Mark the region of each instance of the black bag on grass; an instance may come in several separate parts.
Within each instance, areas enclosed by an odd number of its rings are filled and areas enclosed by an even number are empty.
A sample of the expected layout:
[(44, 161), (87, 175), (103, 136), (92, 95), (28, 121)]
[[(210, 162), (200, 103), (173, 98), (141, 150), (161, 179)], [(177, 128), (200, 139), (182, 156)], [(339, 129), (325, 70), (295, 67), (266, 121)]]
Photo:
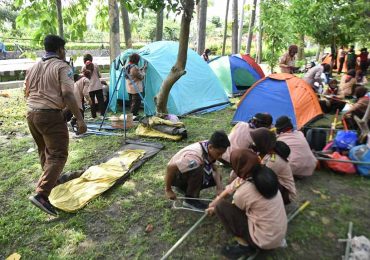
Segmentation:
[(310, 148), (316, 151), (322, 151), (326, 144), (326, 136), (327, 134), (325, 130), (319, 129), (309, 129), (306, 133), (306, 139), (309, 144)]

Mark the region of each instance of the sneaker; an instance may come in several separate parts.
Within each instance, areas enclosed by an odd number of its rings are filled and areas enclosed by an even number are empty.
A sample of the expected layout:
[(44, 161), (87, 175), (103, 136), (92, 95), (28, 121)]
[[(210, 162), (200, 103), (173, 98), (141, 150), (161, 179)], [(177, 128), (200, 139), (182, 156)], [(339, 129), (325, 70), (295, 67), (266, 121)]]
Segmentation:
[(177, 193), (184, 195), (185, 195), (185, 191), (180, 188), (176, 186), (171, 186), (172, 190), (176, 192)]
[(51, 204), (48, 199), (43, 196), (39, 194), (38, 194), (34, 196), (30, 196), (29, 199), (33, 204), (45, 212), (55, 217), (59, 216), (58, 215), (54, 208)]
[(221, 253), (221, 254), (230, 259), (237, 259), (243, 256), (249, 256), (255, 253), (256, 251), (257, 250), (253, 248), (248, 245), (246, 246), (236, 243), (237, 244), (225, 246), (222, 250)]
[(203, 203), (205, 202), (194, 199), (185, 199), (183, 203), (183, 206), (186, 207), (196, 210), (205, 211), (208, 207), (208, 203)]

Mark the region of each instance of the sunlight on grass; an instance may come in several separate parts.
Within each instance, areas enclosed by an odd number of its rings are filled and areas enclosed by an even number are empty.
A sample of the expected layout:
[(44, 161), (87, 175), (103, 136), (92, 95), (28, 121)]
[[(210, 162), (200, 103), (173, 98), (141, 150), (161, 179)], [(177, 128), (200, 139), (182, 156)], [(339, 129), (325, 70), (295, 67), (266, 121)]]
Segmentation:
[(59, 256), (64, 257), (68, 256), (71, 254), (76, 253), (78, 249), (77, 245), (81, 242), (85, 240), (86, 236), (86, 235), (81, 232), (77, 231), (73, 229), (68, 229), (61, 232), (58, 231), (55, 235), (54, 233), (53, 236), (52, 242), (54, 246), (58, 248), (56, 252)]

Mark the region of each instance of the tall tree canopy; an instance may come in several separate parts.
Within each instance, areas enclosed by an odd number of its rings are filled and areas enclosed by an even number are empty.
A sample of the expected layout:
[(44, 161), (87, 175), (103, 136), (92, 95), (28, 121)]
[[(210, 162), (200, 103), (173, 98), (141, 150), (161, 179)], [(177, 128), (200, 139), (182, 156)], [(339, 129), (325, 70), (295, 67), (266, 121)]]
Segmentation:
[[(22, 8), (16, 19), (17, 28), (25, 28), (23, 27), (33, 28), (31, 37), (33, 38), (35, 42), (41, 42), (45, 35), (50, 34), (57, 34), (58, 26), (58, 21), (56, 1), (42, 0), (27, 1), (21, 0), (17, 0), (13, 3), (15, 8)], [(71, 40), (82, 39), (85, 31), (87, 30), (86, 21), (86, 15), (91, 2), (87, 0), (76, 0), (63, 8), (63, 22), (65, 26), (64, 38)]]

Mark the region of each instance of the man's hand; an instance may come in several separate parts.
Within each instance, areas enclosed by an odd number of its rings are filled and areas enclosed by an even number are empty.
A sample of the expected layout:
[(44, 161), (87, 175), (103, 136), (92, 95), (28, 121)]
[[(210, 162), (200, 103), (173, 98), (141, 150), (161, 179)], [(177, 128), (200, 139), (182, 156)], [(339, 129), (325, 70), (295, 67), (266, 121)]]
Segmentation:
[(77, 120), (77, 132), (78, 134), (82, 134), (86, 132), (87, 131), (87, 127), (84, 121), (85, 120)]
[(176, 200), (176, 194), (170, 189), (171, 190), (166, 190), (165, 192), (166, 198), (172, 200)]
[(217, 196), (209, 205), (208, 207), (210, 208), (214, 208), (216, 205), (219, 199), (218, 198)]
[(210, 216), (214, 214), (215, 210), (215, 208), (213, 207), (208, 207), (205, 211), (209, 216), (210, 214)]

